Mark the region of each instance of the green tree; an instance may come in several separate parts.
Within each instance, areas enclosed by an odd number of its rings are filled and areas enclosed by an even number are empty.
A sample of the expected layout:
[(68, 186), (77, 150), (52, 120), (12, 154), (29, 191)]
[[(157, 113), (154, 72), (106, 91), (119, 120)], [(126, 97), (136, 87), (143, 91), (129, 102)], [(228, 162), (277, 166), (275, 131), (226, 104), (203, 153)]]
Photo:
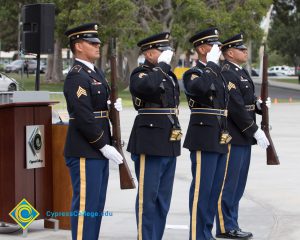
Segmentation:
[[(107, 44), (110, 36), (117, 37), (118, 41), (119, 57), (119, 62), (127, 61), (127, 73), (130, 73), (133, 68), (136, 67), (139, 50), (136, 46), (136, 42), (142, 38), (161, 31), (170, 31), (172, 35), (177, 58), (181, 53), (186, 51), (192, 47), (188, 42), (189, 37), (199, 30), (212, 26), (217, 26), (220, 30), (222, 39), (239, 32), (244, 32), (247, 39), (260, 41), (262, 34), (259, 28), (259, 23), (269, 7), (271, 0), (176, 0), (71, 0), (54, 0), (56, 7), (55, 53), (56, 54), (48, 57), (48, 67), (47, 80), (52, 82), (61, 81), (63, 78), (61, 72), (61, 47), (67, 47), (67, 40), (63, 33), (69, 28), (85, 22), (97, 22), (101, 25), (99, 32), (103, 43), (102, 50), (102, 68), (107, 64)], [(17, 16), (20, 11), (20, 6), (26, 3), (33, 3), (37, 1), (31, 1), (19, 0), (14, 4), (0, 5), (0, 20), (2, 25), (13, 26), (18, 26)], [(16, 44), (9, 45), (18, 40), (10, 41), (9, 37), (17, 39), (15, 28), (10, 33), (2, 31), (0, 36), (6, 49), (16, 48)]]
[(271, 24), (271, 27), (268, 40), (270, 49), (274, 51), (278, 54), (282, 56), (288, 57), (288, 64), (292, 64), (295, 66), (299, 66), (300, 50), (299, 46), (300, 26), (300, 0), (274, 0), (274, 7), (273, 20)]

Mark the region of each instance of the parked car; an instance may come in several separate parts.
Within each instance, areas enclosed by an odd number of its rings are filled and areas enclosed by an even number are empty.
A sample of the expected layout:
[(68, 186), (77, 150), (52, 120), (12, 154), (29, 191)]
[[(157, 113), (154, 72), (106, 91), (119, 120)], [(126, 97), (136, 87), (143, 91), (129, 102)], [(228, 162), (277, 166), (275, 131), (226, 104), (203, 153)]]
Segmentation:
[[(20, 60), (16, 60), (7, 65), (6, 65), (4, 69), (6, 73), (14, 72), (19, 73), (23, 70), (24, 72), (24, 64), (25, 60), (18, 59)], [(36, 71), (37, 65), (37, 61), (32, 59), (28, 59), (30, 60), (27, 60), (28, 66), (28, 72), (31, 73), (35, 73)], [(40, 62), (40, 71), (41, 73), (45, 73), (46, 69), (46, 65), (44, 62)]]
[(69, 66), (64, 69), (63, 70), (63, 75), (66, 76), (72, 67), (73, 66)]
[(288, 66), (273, 66), (269, 68), (268, 69), (268, 74), (272, 74), (274, 77), (274, 75), (276, 76), (280, 76), (284, 75), (286, 76), (293, 75), (294, 73), (292, 69)]
[(14, 91), (18, 90), (19, 86), (17, 81), (14, 79), (10, 77), (9, 77), (3, 73), (0, 73), (0, 91)]
[(259, 70), (257, 69), (252, 68), (251, 71), (251, 76), (259, 76)]
[(45, 73), (47, 69), (47, 65), (43, 62), (40, 62), (40, 73)]

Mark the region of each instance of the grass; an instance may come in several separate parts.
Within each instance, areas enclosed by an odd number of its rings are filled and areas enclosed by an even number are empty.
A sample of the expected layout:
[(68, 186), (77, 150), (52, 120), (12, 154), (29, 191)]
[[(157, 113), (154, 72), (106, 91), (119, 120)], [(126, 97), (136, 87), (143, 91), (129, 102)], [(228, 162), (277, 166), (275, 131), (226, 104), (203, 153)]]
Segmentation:
[(299, 84), (299, 80), (297, 79), (292, 79), (280, 78), (278, 79), (272, 79), (272, 81), (283, 82), (288, 83)]
[[(25, 73), (22, 77), (21, 74), (13, 73), (11, 73), (7, 74), (7, 75), (15, 79), (19, 82), (20, 86), (20, 90), (32, 91), (35, 90), (35, 74), (29, 74), (29, 75), (28, 79)], [(59, 83), (46, 83), (45, 80), (45, 74), (40, 74), (40, 90), (43, 91), (58, 92), (62, 92), (63, 88), (63, 82)]]
[[(54, 105), (54, 109), (58, 110), (62, 109), (66, 109), (65, 99), (62, 93), (63, 89), (63, 82), (59, 83), (45, 83), (45, 74), (40, 74), (40, 91), (46, 91), (55, 92), (50, 95), (50, 99), (53, 101), (59, 101), (59, 104)], [(12, 77), (18, 81), (20, 85), (20, 90), (30, 91), (34, 91), (35, 87), (35, 74), (29, 74), (29, 77), (23, 74), (23, 78), (20, 74), (12, 73), (8, 74), (8, 76)], [(131, 95), (124, 82), (120, 82), (118, 85), (118, 95), (122, 100), (124, 107), (133, 107)], [(180, 97), (180, 105), (184, 107), (188, 106), (186, 98), (184, 92), (181, 92)], [(277, 79), (274, 81), (292, 82), (298, 84), (298, 79)], [(289, 99), (278, 99), (278, 103), (284, 103), (289, 102)]]

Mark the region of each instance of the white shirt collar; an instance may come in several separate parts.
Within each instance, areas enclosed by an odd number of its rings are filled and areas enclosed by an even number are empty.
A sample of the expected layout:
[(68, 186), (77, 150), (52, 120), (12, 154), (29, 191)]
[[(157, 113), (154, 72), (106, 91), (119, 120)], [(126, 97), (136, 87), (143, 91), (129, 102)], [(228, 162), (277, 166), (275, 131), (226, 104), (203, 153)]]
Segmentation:
[(205, 66), (208, 64), (204, 62), (203, 62), (200, 60), (198, 60), (199, 62)]
[(237, 64), (233, 62), (229, 61), (230, 62), (240, 69), (242, 69), (242, 67)]
[(88, 67), (95, 72), (94, 64), (91, 63), (87, 61), (77, 58), (75, 58), (75, 60), (80, 62), (87, 66)]

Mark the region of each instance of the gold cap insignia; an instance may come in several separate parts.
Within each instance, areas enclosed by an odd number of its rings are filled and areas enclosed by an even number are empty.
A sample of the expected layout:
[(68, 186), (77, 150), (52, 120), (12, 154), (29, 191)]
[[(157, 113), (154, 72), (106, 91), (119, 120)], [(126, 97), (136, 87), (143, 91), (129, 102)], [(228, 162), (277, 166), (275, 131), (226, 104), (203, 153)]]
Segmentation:
[(142, 73), (139, 74), (139, 78), (142, 78), (147, 75), (148, 74), (146, 74), (142, 72)]
[(79, 85), (77, 92), (77, 97), (79, 98), (83, 95), (87, 96), (87, 93), (85, 89), (84, 89), (80, 86)]
[(229, 92), (231, 89), (236, 89), (235, 83), (234, 85), (232, 82), (229, 82), (228, 87)]

